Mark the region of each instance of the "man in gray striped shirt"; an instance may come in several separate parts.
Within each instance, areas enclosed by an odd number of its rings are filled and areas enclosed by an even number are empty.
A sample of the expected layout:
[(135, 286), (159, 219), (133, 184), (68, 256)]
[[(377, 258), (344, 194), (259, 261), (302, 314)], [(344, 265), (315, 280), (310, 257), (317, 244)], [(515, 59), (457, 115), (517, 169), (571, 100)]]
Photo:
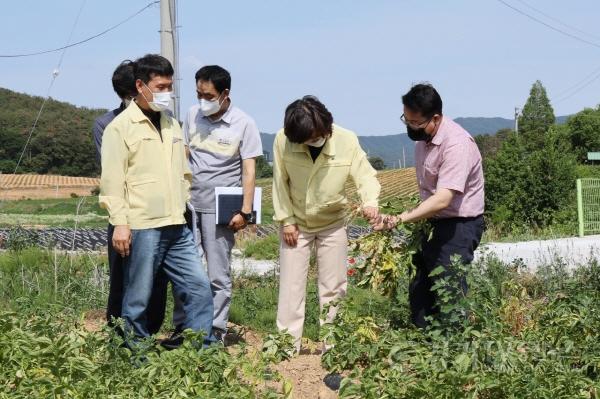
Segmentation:
[[(232, 291), (230, 264), (231, 251), (234, 245), (234, 232), (244, 228), (251, 217), (255, 185), (255, 158), (263, 155), (262, 145), (259, 131), (253, 119), (230, 102), (231, 78), (229, 72), (218, 65), (203, 66), (195, 75), (198, 104), (191, 107), (183, 123), (183, 131), (193, 177), (191, 189), (191, 201), (197, 213), (200, 249), (206, 256), (208, 270), (214, 301), (214, 313), (213, 330), (216, 337), (222, 340), (226, 332)], [(239, 187), (243, 187), (243, 203), (239, 212), (233, 215), (228, 225), (216, 225), (216, 212), (215, 187)]]

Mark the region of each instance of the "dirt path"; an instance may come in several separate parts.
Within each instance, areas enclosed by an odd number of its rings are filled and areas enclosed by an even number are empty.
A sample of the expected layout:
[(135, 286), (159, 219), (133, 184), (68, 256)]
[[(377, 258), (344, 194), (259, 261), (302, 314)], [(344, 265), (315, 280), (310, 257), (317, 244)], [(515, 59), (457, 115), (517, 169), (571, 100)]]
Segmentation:
[[(273, 366), (274, 370), (281, 374), (284, 379), (291, 382), (294, 388), (292, 397), (295, 399), (334, 399), (338, 397), (337, 393), (328, 388), (323, 382), (324, 377), (329, 373), (321, 365), (321, 360), (319, 344), (310, 341), (303, 343), (303, 349), (301, 353), (289, 360), (281, 362)], [(243, 328), (243, 331), (238, 338), (242, 339), (253, 349), (257, 351), (261, 350), (263, 342), (262, 336), (254, 331)], [(229, 326), (230, 332), (240, 328), (237, 326)], [(229, 348), (235, 348), (234, 342)]]
[[(323, 382), (324, 377), (327, 375), (327, 371), (321, 366), (321, 357), (319, 353), (319, 345), (315, 343), (309, 342), (302, 346), (308, 348), (299, 355), (287, 360), (273, 366), (274, 370), (281, 374), (282, 377), (293, 384), (293, 399), (334, 399), (338, 397), (337, 393), (328, 388)], [(251, 330), (234, 326), (233, 330), (241, 330), (239, 336), (228, 343), (228, 349), (234, 351), (238, 341), (242, 340), (254, 350), (261, 351), (263, 340), (260, 334)], [(105, 324), (105, 311), (100, 309), (88, 311), (85, 315), (83, 322), (84, 328), (90, 332), (100, 332)]]
[(331, 399), (339, 397), (336, 393), (328, 388), (323, 382), (323, 378), (327, 375), (327, 371), (321, 367), (321, 359), (320, 355), (312, 354), (301, 354), (288, 361), (282, 362), (274, 368), (285, 378), (292, 382), (294, 388), (293, 399)]

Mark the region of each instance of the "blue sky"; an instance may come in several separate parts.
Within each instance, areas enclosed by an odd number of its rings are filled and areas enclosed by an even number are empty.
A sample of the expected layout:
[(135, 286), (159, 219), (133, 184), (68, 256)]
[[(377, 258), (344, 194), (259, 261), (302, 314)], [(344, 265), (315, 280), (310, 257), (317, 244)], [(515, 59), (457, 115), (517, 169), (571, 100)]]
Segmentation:
[[(304, 94), (316, 94), (331, 110), (337, 123), (364, 135), (396, 134), (405, 131), (398, 118), (402, 114), (401, 97), (414, 82), (431, 81), (443, 96), (445, 114), (454, 117), (463, 116), (512, 117), (514, 107), (523, 105), (533, 82), (538, 78), (545, 84), (558, 116), (599, 104), (600, 78), (564, 101), (555, 102), (571, 92), (565, 92), (600, 67), (600, 48), (582, 43), (551, 30), (515, 12), (496, 0), (391, 0), (387, 1), (313, 0), (208, 1), (179, 0), (182, 113), (195, 102), (194, 73), (203, 64), (220, 64), (232, 73), (232, 98), (236, 104), (255, 118), (261, 131), (274, 132), (281, 126), (286, 105)], [(118, 103), (110, 85), (111, 72), (121, 60), (159, 51), (159, 7), (154, 6), (118, 29), (90, 42), (67, 50), (59, 76), (52, 91), (52, 98), (82, 106), (112, 108)], [(19, 0), (3, 4), (4, 19), (0, 27), (0, 53), (7, 54), (49, 49), (64, 45), (83, 0)], [(596, 0), (553, 1), (535, 0), (504, 0), (553, 25), (600, 45), (600, 31), (596, 20), (600, 12), (600, 3)], [(34, 57), (9, 59), (0, 57), (0, 86), (29, 94), (44, 95), (60, 52)], [(150, 2), (145, 0), (87, 0), (73, 36), (73, 42), (93, 35), (132, 14)], [(527, 4), (588, 34), (569, 29), (536, 13)]]

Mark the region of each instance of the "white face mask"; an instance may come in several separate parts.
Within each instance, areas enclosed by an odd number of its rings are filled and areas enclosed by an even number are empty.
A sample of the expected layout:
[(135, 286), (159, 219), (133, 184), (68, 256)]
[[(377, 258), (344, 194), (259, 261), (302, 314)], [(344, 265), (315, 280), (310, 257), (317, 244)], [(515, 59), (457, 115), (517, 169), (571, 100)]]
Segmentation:
[[(152, 92), (153, 96), (153, 100), (149, 101), (142, 92), (143, 97), (147, 101), (149, 106), (153, 111), (157, 112), (164, 111), (168, 109), (171, 102), (173, 91), (167, 92)], [(151, 91), (145, 83), (143, 85)]]
[(218, 98), (214, 100), (206, 100), (202, 98), (198, 100), (200, 105), (200, 110), (204, 116), (208, 116), (212, 115), (216, 113), (220, 110), (222, 104), (223, 103), (219, 102), (219, 98)]
[(303, 144), (305, 144), (309, 146), (316, 147), (321, 147), (325, 144), (326, 140), (325, 136), (313, 141), (308, 141)]

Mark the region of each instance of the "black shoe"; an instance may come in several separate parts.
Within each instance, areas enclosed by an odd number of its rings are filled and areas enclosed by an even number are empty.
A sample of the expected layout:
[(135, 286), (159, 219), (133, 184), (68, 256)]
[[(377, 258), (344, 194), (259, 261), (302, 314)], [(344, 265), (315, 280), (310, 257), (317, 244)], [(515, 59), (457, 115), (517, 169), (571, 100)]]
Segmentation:
[(217, 343), (220, 343), (224, 345), (225, 347), (225, 344), (227, 333), (226, 331), (218, 328), (213, 328), (213, 332), (212, 330), (213, 335), (215, 338)]
[(334, 391), (335, 391), (339, 390), (341, 382), (343, 378), (339, 373), (330, 373), (324, 377), (323, 381), (328, 388)]
[(183, 343), (184, 338), (182, 334), (182, 330), (178, 328), (176, 328), (169, 338), (168, 338), (161, 340), (160, 345), (166, 349), (171, 350), (179, 348)]

